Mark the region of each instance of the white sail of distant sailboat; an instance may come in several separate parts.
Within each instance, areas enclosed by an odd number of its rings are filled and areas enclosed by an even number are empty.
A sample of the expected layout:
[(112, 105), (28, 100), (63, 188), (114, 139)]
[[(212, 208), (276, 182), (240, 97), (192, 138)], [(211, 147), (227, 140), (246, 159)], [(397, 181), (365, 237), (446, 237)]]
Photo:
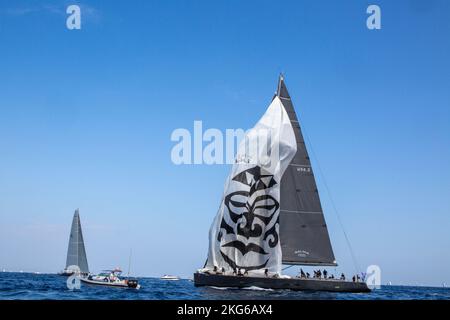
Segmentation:
[[(89, 269), (86, 254), (79, 213), (79, 210), (77, 209), (74, 214), (72, 223), (67, 255), (66, 263), (66, 267), (64, 273), (68, 274), (76, 272), (79, 272), (83, 274), (89, 274)], [(78, 267), (79, 270), (77, 270), (73, 267)]]
[(280, 180), (296, 152), (296, 141), (294, 131), (287, 113), (280, 99), (275, 97), (266, 112), (253, 129), (248, 131), (239, 146), (235, 163), (226, 182), (222, 202), (210, 230), (208, 259), (205, 268), (211, 270), (218, 268), (228, 271), (243, 269), (247, 271), (266, 270), (276, 273), (281, 273), (282, 258), (279, 233), (280, 195)]

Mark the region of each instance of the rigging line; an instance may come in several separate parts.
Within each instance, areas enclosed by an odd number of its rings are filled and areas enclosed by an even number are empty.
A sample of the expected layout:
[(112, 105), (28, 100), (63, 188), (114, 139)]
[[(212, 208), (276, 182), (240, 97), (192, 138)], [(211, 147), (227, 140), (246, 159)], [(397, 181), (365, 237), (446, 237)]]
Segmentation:
[(294, 266), (295, 265), (290, 265), (282, 269), (282, 271), (286, 270)]
[(336, 206), (325, 178), (325, 176), (322, 170), (317, 156), (315, 152), (310, 138), (305, 127), (304, 122), (302, 127), (309, 144), (310, 149), (317, 164), (317, 168), (319, 169), (319, 173), (321, 177), (329, 198), (332, 205), (333, 211), (334, 211), (340, 226), (342, 230), (348, 247), (351, 255), (356, 273), (360, 273), (360, 268), (355, 255), (348, 236)]
[(131, 267), (131, 261), (132, 253), (132, 249), (130, 249), (129, 259), (128, 264), (128, 278), (130, 277)]

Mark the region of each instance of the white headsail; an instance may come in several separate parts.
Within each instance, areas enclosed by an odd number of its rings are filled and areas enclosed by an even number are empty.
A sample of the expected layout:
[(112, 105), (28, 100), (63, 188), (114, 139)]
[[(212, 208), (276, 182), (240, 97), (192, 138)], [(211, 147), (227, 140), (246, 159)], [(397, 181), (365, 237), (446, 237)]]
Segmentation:
[(210, 229), (208, 261), (206, 265), (206, 269), (223, 268), (227, 271), (241, 269), (249, 271), (254, 270), (267, 270), (271, 272), (281, 273), (282, 258), (279, 233), (280, 194), (280, 180), (296, 152), (297, 148), (295, 135), (287, 113), (279, 97), (275, 97), (264, 115), (254, 127), (246, 133), (238, 148), (236, 159), (225, 185), (223, 197), (219, 210)]

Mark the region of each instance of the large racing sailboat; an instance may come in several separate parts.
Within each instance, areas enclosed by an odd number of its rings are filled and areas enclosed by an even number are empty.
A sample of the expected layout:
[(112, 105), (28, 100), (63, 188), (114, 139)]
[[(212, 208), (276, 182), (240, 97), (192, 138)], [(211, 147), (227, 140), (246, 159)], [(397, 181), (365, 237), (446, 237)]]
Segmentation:
[(79, 211), (79, 209), (77, 209), (74, 214), (72, 222), (66, 261), (66, 266), (64, 270), (58, 274), (68, 276), (74, 274), (85, 275), (89, 275), (89, 270), (83, 236), (81, 226)]
[[(208, 258), (205, 266), (194, 274), (194, 282), (195, 286), (242, 287), (258, 286), (262, 288), (323, 291), (364, 292), (370, 291), (366, 283), (318, 276), (313, 278), (305, 275), (294, 277), (282, 275), (282, 265), (337, 266), (332, 248), (311, 164), (296, 113), (282, 75), (280, 75), (277, 91), (267, 111), (253, 129), (249, 130), (238, 148), (236, 159), (229, 177), (226, 181), (222, 201), (209, 233), (209, 245)], [(260, 141), (267, 136), (269, 137), (262, 148)]]

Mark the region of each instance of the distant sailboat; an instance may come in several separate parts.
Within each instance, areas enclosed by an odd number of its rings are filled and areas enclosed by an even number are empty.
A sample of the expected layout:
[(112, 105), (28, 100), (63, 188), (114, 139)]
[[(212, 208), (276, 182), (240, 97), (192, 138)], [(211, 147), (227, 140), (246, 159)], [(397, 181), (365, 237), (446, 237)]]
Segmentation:
[[(358, 292), (366, 292), (370, 291), (365, 282), (353, 282), (337, 279), (309, 278), (308, 276), (292, 278), (281, 274), (282, 264), (291, 265), (336, 266), (335, 260), (311, 164), (295, 110), (285, 84), (283, 76), (280, 76), (277, 92), (266, 112), (254, 128), (249, 131), (244, 140), (247, 144), (241, 143), (230, 175), (226, 182), (221, 205), (210, 230), (208, 258), (204, 268), (197, 271), (194, 275), (194, 285), (199, 286), (236, 287), (255, 287), (277, 289)], [(274, 167), (269, 167), (263, 162), (249, 163), (246, 159), (259, 159), (261, 155), (257, 151), (249, 150), (248, 145), (257, 145), (261, 136), (259, 129), (269, 130), (272, 137), (270, 150), (279, 149), (279, 156)]]
[(75, 273), (79, 273), (83, 275), (89, 274), (89, 269), (87, 260), (85, 247), (80, 220), (79, 209), (77, 209), (74, 214), (72, 222), (71, 231), (70, 235), (65, 269), (59, 275), (69, 276)]

